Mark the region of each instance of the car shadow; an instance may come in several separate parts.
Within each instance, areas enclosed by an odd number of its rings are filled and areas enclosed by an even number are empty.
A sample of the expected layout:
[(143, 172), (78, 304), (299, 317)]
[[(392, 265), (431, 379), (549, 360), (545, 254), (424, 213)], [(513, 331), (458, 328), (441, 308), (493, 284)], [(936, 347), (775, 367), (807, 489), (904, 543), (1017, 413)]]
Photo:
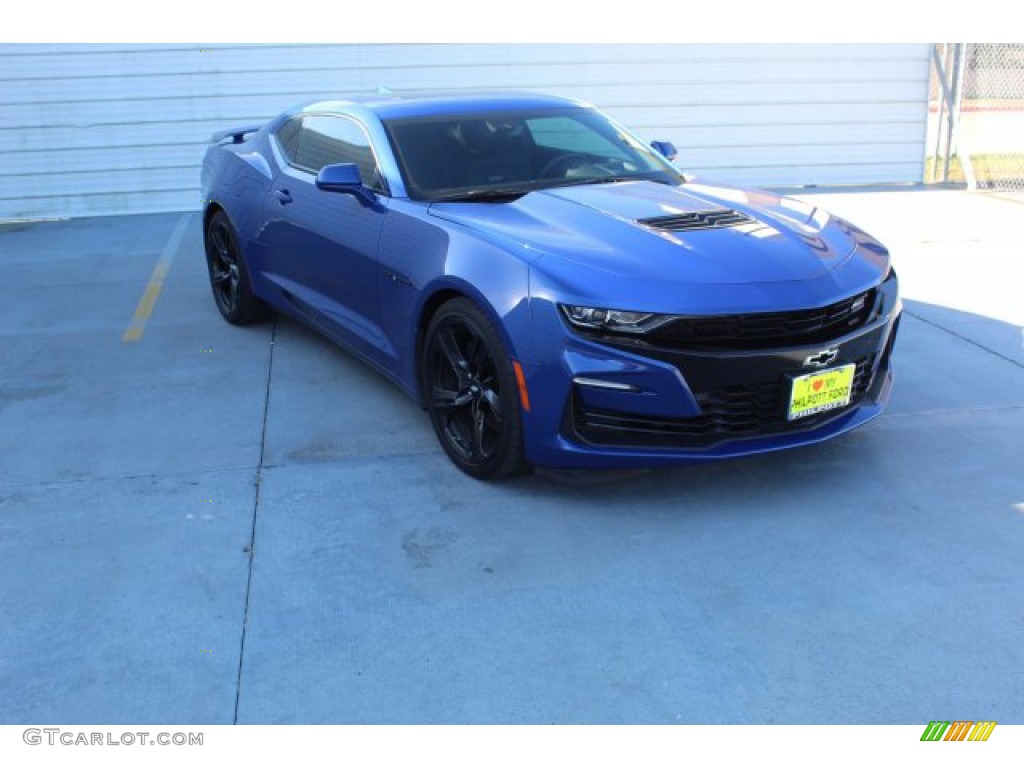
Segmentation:
[[(516, 496), (527, 504), (531, 499), (598, 503), (594, 509), (656, 508), (668, 498), (714, 499), (719, 508), (751, 506), (758, 499), (790, 498), (793, 504), (809, 503), (842, 487), (855, 494), (857, 484), (868, 484), (903, 473), (915, 476), (942, 474), (942, 462), (960, 462), (952, 436), (982, 445), (970, 458), (983, 466), (1010, 467), (1021, 447), (1009, 427), (1000, 428), (997, 417), (1002, 410), (1024, 417), (1024, 349), (1020, 347), (1021, 329), (1007, 322), (918, 301), (905, 301), (905, 314), (894, 354), (896, 380), (890, 405), (880, 417), (856, 430), (819, 444), (746, 457), (670, 468), (631, 470), (564, 470), (537, 468), (523, 476), (485, 485), (450, 468), (443, 481), (450, 486), (491, 486), (489, 491)], [(447, 463), (423, 410), (382, 375), (297, 321), (280, 317), (278, 333), (298, 344), (291, 360), (315, 360), (317, 388), (345, 385), (346, 391), (360, 390), (371, 403), (379, 434), (401, 435), (393, 455)], [(278, 465), (352, 458), (330, 433), (350, 423), (332, 424), (318, 413), (309, 427), (320, 436), (305, 434), (303, 447), (279, 455)], [(1020, 482), (1014, 503), (1024, 501), (1024, 482)], [(375, 456), (386, 455), (390, 448), (383, 444)], [(1006, 439), (986, 437), (992, 429)]]

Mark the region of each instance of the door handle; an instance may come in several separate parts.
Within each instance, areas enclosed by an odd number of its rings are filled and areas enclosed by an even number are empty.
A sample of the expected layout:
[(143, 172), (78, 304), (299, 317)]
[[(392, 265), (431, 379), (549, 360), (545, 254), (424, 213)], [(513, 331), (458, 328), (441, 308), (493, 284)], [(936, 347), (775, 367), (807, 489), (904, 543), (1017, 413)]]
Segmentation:
[(293, 198), (290, 192), (286, 189), (277, 189), (274, 193), (278, 200), (281, 205), (285, 205), (289, 204), (293, 202)]

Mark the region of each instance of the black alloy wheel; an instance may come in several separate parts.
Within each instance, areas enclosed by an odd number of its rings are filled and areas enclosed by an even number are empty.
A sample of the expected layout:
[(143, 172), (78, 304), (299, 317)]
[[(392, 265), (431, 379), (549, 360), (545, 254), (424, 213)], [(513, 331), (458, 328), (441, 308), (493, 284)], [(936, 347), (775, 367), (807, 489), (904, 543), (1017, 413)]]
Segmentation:
[(223, 211), (217, 211), (210, 219), (205, 232), (205, 245), (211, 288), (219, 311), (228, 322), (239, 325), (249, 324), (265, 318), (271, 313), (264, 303), (252, 295), (244, 260), (229, 220)]
[(426, 404), (438, 439), (451, 460), (464, 472), (478, 479), (496, 479), (517, 474), (525, 470), (519, 396), (515, 373), (500, 337), (485, 314), (470, 299), (458, 298), (445, 303), (434, 316), (427, 330), (422, 369)]

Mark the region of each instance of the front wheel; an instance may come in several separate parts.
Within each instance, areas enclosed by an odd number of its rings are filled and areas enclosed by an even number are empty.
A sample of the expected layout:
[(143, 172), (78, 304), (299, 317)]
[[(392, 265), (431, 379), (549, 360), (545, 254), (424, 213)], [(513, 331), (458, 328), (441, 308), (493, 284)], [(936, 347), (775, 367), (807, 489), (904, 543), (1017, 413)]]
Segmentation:
[(496, 479), (521, 473), (527, 466), (524, 456), (519, 396), (514, 369), (504, 344), (488, 318), (471, 300), (458, 298), (445, 303), (434, 316), (427, 330), (422, 365), (426, 404), (436, 434), (446, 453), (460, 470), (478, 479)]

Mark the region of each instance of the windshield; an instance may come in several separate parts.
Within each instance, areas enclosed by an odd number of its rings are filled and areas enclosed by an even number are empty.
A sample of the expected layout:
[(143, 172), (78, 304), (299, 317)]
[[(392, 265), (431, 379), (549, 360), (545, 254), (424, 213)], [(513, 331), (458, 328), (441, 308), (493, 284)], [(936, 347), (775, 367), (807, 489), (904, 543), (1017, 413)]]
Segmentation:
[(637, 180), (646, 180), (675, 185), (682, 183), (683, 175), (654, 150), (635, 139), (595, 110), (579, 107), (560, 109), (517, 110), (476, 114), (435, 116), (384, 120), (384, 125), (397, 156), (410, 197), (423, 200), (468, 199), (501, 199), (539, 189), (577, 184)]

